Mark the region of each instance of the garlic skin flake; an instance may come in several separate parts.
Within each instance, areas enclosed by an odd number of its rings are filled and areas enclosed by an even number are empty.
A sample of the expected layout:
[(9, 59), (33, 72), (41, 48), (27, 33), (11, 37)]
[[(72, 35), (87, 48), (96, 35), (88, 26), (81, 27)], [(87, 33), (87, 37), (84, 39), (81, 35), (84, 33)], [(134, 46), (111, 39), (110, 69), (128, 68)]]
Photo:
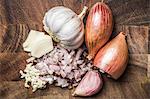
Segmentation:
[(87, 9), (87, 7), (84, 7), (84, 8), (80, 15), (78, 15), (70, 9), (63, 6), (56, 6), (58, 7), (54, 7), (51, 9), (45, 14), (43, 22), (45, 31), (52, 37), (54, 41), (59, 42), (59, 44), (65, 48), (70, 49), (76, 49), (80, 47), (84, 40), (84, 26), (82, 21)]
[(44, 32), (34, 31), (36, 30), (31, 30), (29, 33), (29, 34), (26, 40), (23, 44), (23, 47), (24, 51), (30, 52), (31, 54), (31, 56), (38, 58), (39, 58), (49, 52), (53, 50), (53, 44), (52, 39), (49, 35), (45, 35)]
[(26, 40), (23, 44), (23, 47), (24, 51), (31, 52), (32, 48), (32, 47), (36, 42), (38, 39), (44, 35), (44, 32), (34, 31), (36, 30), (31, 30), (29, 33), (29, 34)]

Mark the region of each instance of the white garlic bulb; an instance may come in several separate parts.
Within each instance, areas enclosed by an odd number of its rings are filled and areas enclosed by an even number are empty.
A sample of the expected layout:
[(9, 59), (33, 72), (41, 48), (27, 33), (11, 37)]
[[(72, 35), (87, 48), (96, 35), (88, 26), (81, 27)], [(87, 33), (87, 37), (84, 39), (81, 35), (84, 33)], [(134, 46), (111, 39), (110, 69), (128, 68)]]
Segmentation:
[(72, 49), (78, 49), (76, 48), (80, 47), (84, 40), (84, 31), (83, 18), (85, 15), (87, 8), (88, 7), (84, 7), (84, 8), (80, 15), (78, 15), (70, 9), (63, 6), (56, 6), (58, 7), (54, 7), (51, 9), (45, 14), (43, 22), (45, 31), (52, 37), (54, 41), (59, 42), (59, 44), (65, 48)]

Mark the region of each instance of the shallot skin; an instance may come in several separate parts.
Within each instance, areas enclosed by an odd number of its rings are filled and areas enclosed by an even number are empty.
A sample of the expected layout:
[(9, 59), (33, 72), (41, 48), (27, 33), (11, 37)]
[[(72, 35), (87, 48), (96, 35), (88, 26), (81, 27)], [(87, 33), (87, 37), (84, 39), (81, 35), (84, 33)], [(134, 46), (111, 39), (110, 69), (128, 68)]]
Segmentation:
[(112, 78), (117, 79), (122, 75), (127, 65), (128, 59), (128, 49), (127, 44), (125, 38), (125, 34), (122, 32), (118, 35), (104, 46), (102, 49), (100, 49), (96, 56), (94, 60), (94, 66), (98, 67), (99, 68), (110, 75)]
[(99, 2), (95, 4), (90, 11), (87, 19), (86, 27), (86, 31), (85, 35), (86, 45), (88, 49), (89, 54), (87, 58), (90, 60), (94, 58), (95, 55), (102, 46), (108, 41), (110, 37), (112, 32), (113, 24), (112, 19), (113, 21), (112, 14), (112, 13), (110, 9), (105, 3)]

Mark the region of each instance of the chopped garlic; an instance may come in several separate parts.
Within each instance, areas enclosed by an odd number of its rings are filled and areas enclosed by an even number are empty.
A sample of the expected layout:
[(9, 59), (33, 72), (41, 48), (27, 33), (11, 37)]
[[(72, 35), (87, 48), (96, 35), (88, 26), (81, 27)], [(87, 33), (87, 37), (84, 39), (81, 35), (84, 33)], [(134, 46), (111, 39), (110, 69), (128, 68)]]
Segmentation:
[(29, 63), (33, 61), (34, 59), (35, 61), (35, 57), (31, 57), (25, 61), (28, 63)]
[(20, 69), (21, 78), (25, 78), (25, 87), (29, 88), (30, 86), (28, 84), (30, 81), (32, 88), (33, 86), (33, 90), (31, 91), (35, 92), (35, 91), (40, 88), (44, 88), (47, 82), (42, 80), (41, 81), (39, 74), (40, 76), (40, 71), (38, 70), (33, 66), (32, 66), (31, 62), (30, 64), (27, 64), (25, 69), (24, 72), (21, 70)]

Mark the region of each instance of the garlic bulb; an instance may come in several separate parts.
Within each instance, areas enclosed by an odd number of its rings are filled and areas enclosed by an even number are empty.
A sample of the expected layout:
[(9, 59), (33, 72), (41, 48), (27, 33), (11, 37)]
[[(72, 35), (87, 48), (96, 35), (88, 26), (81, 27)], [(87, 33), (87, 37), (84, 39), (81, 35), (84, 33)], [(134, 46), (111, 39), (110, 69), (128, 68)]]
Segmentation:
[(80, 47), (84, 40), (84, 26), (82, 21), (87, 9), (87, 7), (84, 7), (84, 8), (80, 15), (78, 15), (70, 9), (63, 6), (56, 6), (58, 7), (54, 7), (51, 9), (45, 14), (43, 22), (44, 26), (44, 30), (52, 37), (54, 41), (59, 42), (59, 44), (65, 48), (70, 49), (78, 49), (76, 48)]

